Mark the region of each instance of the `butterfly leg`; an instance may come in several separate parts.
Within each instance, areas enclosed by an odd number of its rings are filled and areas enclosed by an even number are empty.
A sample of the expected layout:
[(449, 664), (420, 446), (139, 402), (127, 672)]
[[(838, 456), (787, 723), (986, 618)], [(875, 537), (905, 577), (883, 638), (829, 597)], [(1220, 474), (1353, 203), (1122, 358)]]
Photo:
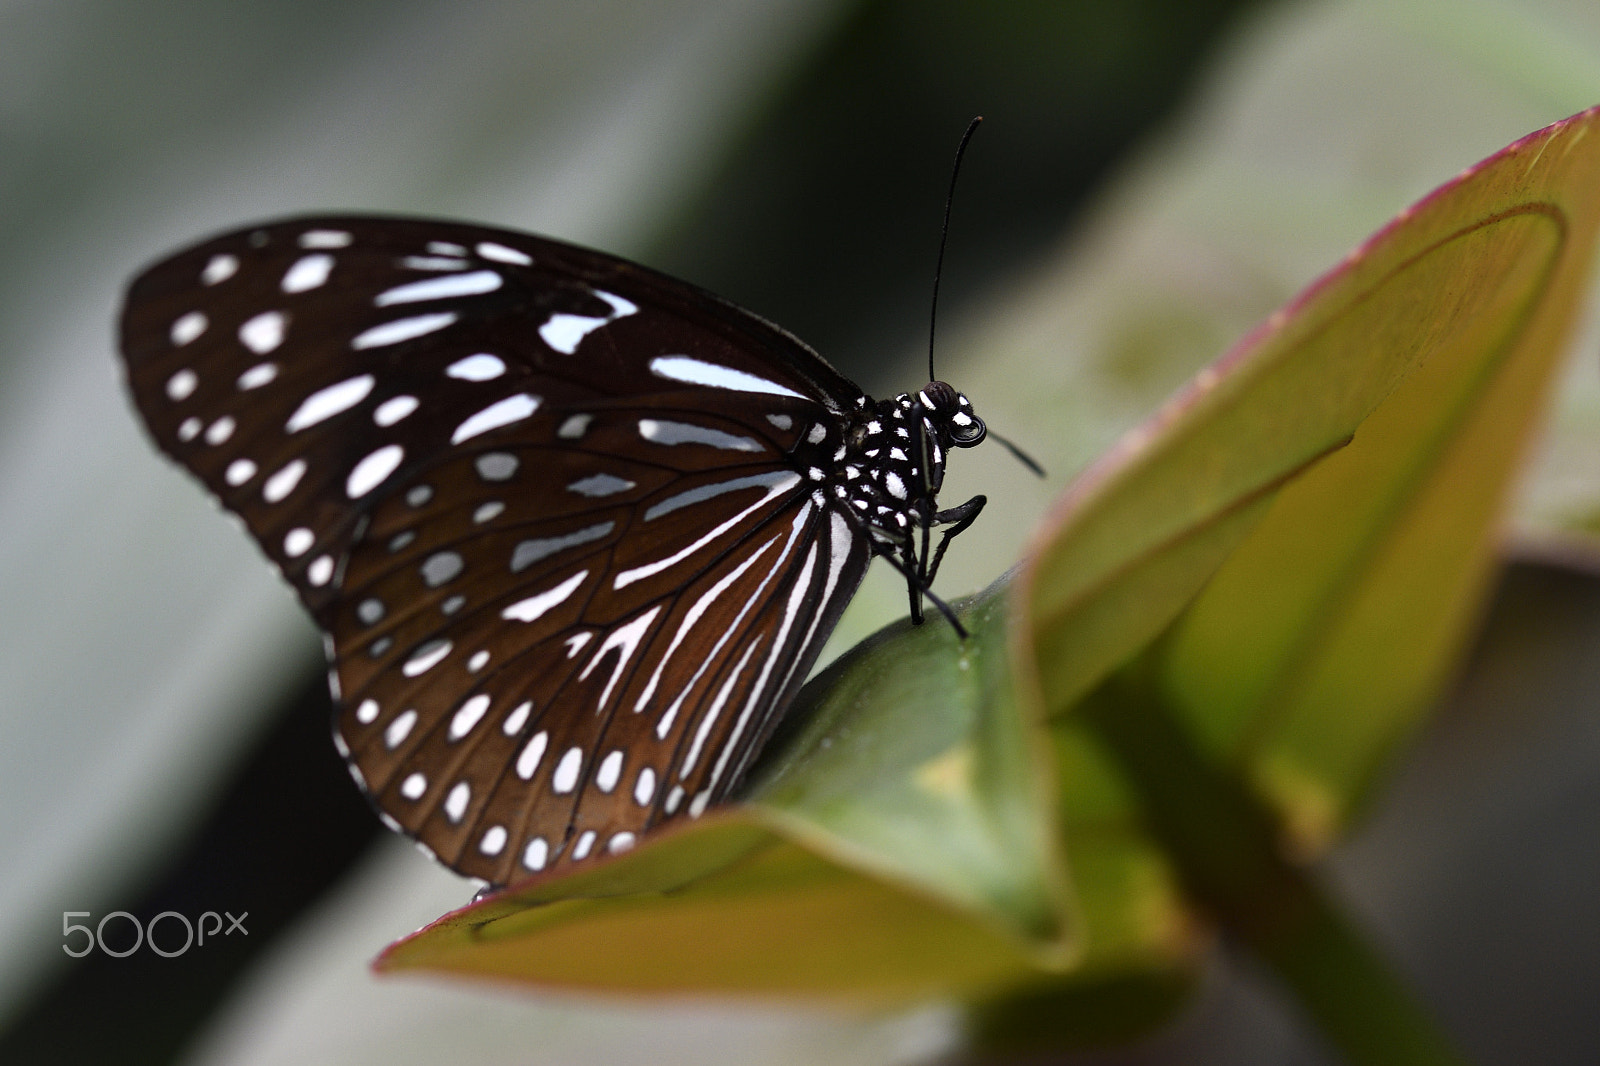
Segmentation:
[[(922, 611), (922, 593), (927, 587), (922, 575), (922, 566), (918, 558), (915, 545), (915, 533), (908, 535), (902, 549), (904, 559), (900, 569), (907, 579), (907, 589), (910, 608), (910, 615), (914, 625), (921, 625), (924, 619)], [(926, 540), (926, 526), (923, 531)], [(926, 546), (924, 545), (924, 559)]]
[(950, 606), (924, 586), (919, 584), (920, 578), (914, 566), (909, 566), (896, 555), (892, 547), (875, 545), (873, 551), (888, 562), (907, 579), (908, 587), (913, 590), (913, 624), (921, 624), (920, 604), (917, 598), (920, 594), (927, 598), (952, 626), (960, 639), (965, 640), (968, 635), (967, 631), (957, 618)]
[(934, 524), (947, 525), (927, 569), (926, 584), (930, 586), (935, 578), (945, 552), (951, 540), (971, 526), (986, 505), (986, 497), (980, 494), (962, 504), (937, 513), (934, 517)]

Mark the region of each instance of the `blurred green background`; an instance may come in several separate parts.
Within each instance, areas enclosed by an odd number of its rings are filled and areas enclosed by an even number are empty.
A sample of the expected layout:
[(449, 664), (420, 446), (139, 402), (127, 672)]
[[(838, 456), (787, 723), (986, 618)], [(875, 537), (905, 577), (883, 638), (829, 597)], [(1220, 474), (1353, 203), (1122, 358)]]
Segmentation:
[[(251, 545), (143, 441), (116, 379), (111, 327), (123, 281), (143, 263), (209, 231), (284, 212), (351, 209), (449, 215), (541, 232), (637, 258), (715, 290), (800, 334), (875, 395), (921, 384), (928, 295), (950, 155), (969, 116), (987, 116), (961, 179), (943, 291), (939, 369), (1052, 472), (1040, 485), (995, 447), (960, 456), (948, 494), (989, 493), (990, 511), (952, 551), (940, 592), (958, 596), (1015, 562), (1035, 516), (1076, 470), (1188, 376), (1405, 204), (1512, 139), (1600, 100), (1600, 10), (1581, 0), (1037, 3), (667, 0), (663, 2), (0, 2), (0, 483), (0, 1060), (234, 1063), (903, 1062), (938, 1054), (959, 1038), (948, 1004), (886, 1018), (727, 1003), (627, 1004), (370, 978), (364, 965), (383, 944), (466, 900), (470, 888), (378, 831), (330, 749), (316, 635)], [(1515, 516), (1520, 551), (1457, 692), (1361, 833), (1325, 870), (1470, 1052), (1483, 1062), (1592, 1062), (1599, 1058), (1600, 730), (1596, 725), (1600, 584), (1566, 534), (1600, 511), (1600, 384), (1591, 324)], [(1171, 1031), (1137, 1048), (1062, 1062), (1330, 1062), (1293, 1011), (1224, 945), (1198, 1002)], [(63, 956), (59, 912), (248, 910), (250, 934), (172, 959)], [(842, 647), (903, 611), (903, 591), (883, 574), (869, 580), (834, 644)]]

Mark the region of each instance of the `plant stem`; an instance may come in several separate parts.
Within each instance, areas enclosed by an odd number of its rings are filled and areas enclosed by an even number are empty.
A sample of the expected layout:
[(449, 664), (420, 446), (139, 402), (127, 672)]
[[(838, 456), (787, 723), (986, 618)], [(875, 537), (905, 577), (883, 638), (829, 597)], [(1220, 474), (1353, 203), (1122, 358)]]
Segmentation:
[(1210, 759), (1163, 701), (1145, 672), (1134, 666), (1108, 682), (1080, 708), (1086, 720), (1138, 794), (1149, 830), (1160, 840), (1191, 898), (1227, 931), (1273, 969), (1328, 1040), (1350, 1063), (1362, 1066), (1462, 1066), (1466, 1062), (1407, 987), (1304, 869), (1284, 859), (1276, 819), (1239, 777)]

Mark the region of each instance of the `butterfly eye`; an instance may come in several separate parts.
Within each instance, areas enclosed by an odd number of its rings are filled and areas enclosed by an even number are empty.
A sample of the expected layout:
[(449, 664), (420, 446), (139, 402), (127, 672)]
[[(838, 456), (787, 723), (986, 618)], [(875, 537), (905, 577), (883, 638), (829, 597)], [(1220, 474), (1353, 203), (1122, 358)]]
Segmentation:
[[(958, 415), (956, 419), (952, 419), (949, 426), (952, 443), (960, 447), (972, 447), (982, 442), (986, 435), (986, 427), (982, 420), (974, 416)], [(966, 419), (965, 423), (959, 422), (962, 418)]]

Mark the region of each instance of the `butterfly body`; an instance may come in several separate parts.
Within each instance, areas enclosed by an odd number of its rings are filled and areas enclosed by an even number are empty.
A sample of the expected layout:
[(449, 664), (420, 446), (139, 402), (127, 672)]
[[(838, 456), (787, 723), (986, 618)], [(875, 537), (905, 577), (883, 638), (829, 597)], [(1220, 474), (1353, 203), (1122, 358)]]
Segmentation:
[(545, 239), (469, 225), (371, 216), (287, 220), (219, 236), (152, 266), (131, 285), (121, 325), (131, 391), (158, 444), (241, 518), (329, 636), (336, 744), (384, 819), (456, 870), (496, 884), (629, 847), (661, 821), (699, 814), (734, 789), (791, 700), (874, 555), (906, 573), (915, 615), (949, 539), (975, 519), (983, 497), (943, 512), (936, 502), (950, 448), (976, 445), (985, 431), (965, 397), (943, 383), (875, 402), (788, 333), (705, 292), (626, 261)]

